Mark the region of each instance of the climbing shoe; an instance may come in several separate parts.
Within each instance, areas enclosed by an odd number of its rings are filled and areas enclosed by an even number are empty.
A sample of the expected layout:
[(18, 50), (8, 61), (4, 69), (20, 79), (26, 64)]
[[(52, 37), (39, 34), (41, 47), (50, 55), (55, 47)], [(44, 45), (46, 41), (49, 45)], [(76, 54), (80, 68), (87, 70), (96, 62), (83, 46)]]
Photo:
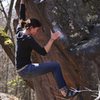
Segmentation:
[(68, 89), (65, 87), (64, 87), (60, 89), (60, 91), (64, 98), (70, 98), (74, 97), (80, 93), (78, 91), (80, 90), (74, 89), (76, 90)]

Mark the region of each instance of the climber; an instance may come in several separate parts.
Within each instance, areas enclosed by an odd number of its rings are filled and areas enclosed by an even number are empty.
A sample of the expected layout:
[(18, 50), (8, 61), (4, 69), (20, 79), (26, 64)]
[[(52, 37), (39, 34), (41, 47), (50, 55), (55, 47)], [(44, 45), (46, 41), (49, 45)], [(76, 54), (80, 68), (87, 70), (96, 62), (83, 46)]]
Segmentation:
[(61, 71), (60, 65), (59, 63), (54, 61), (41, 63), (32, 63), (30, 58), (32, 50), (34, 50), (41, 55), (45, 56), (49, 51), (51, 47), (54, 42), (54, 41), (58, 39), (60, 35), (59, 36), (59, 32), (51, 33), (51, 37), (47, 43), (44, 47), (42, 47), (38, 44), (34, 38), (34, 36), (40, 33), (42, 29), (42, 25), (40, 21), (34, 18), (27, 19), (25, 22), (25, 18), (26, 20), (25, 11), (25, 1), (23, 0), (21, 0), (20, 3), (19, 19), (19, 23), (16, 30), (17, 45), (16, 46), (16, 62), (17, 70), (19, 74), (22, 78), (27, 80), (32, 79), (32, 78), (40, 75), (45, 74), (49, 72), (52, 72), (55, 79), (57, 83), (60, 93), (65, 97), (72, 97), (76, 95), (77, 93), (78, 92), (71, 91), (70, 88), (68, 88), (67, 84), (66, 84)]

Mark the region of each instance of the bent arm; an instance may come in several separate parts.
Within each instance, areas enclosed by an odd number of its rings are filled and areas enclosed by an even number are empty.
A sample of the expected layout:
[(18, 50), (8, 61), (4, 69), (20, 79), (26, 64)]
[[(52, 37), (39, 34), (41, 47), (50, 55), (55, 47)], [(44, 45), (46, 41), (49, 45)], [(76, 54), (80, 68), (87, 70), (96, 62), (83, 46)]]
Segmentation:
[(33, 38), (27, 39), (27, 42), (30, 47), (34, 50), (41, 55), (45, 56), (47, 54), (46, 50), (37, 43), (34, 39), (35, 38)]
[(59, 38), (59, 33), (58, 32), (52, 33), (51, 31), (51, 37), (47, 43), (44, 47), (42, 47), (35, 41), (33, 37), (32, 36), (29, 40), (28, 38), (28, 43), (32, 49), (33, 49), (41, 55), (45, 56), (50, 50), (51, 46), (52, 46), (53, 42)]
[(48, 43), (44, 46), (44, 50), (45, 49), (47, 53), (49, 52), (54, 41), (53, 39), (49, 39)]
[(51, 31), (51, 37), (47, 43), (44, 47), (47, 53), (49, 52), (54, 41), (58, 39), (60, 37), (60, 33), (58, 32), (52, 33)]

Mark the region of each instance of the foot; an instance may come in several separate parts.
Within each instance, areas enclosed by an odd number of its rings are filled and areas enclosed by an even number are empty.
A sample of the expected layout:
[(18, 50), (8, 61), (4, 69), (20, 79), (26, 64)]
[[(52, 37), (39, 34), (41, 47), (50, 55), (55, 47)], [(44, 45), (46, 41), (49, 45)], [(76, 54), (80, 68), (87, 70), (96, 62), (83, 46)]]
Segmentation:
[(64, 87), (60, 89), (61, 94), (66, 98), (70, 98), (76, 96), (79, 92), (69, 89), (68, 89), (65, 87)]

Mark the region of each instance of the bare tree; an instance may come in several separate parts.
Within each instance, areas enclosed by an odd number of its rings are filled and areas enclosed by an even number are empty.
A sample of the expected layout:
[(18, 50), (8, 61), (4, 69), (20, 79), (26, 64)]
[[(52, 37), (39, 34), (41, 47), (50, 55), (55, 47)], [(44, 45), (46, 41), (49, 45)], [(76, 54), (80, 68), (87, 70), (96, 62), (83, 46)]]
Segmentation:
[[(3, 8), (1, 10), (4, 14), (7, 21), (7, 24), (6, 26), (5, 29), (0, 29), (0, 43), (5, 51), (10, 58), (12, 60), (13, 64), (14, 64), (15, 61), (14, 59), (15, 57), (14, 57), (14, 40), (12, 35), (13, 35), (12, 30), (10, 26), (10, 22), (11, 22), (12, 8), (14, 3), (14, 0), (11, 0), (10, 8), (9, 8), (8, 17), (4, 9), (2, 2), (2, 1), (0, 1), (1, 7)], [(11, 36), (12, 36), (12, 38), (9, 37), (7, 34), (8, 29), (10, 30), (11, 33), (12, 34)], [(8, 27), (9, 27), (9, 28)], [(12, 41), (13, 40), (13, 41)]]
[[(6, 14), (4, 7), (1, 1), (0, 2), (2, 9), (1, 10), (3, 13), (6, 19), (7, 23), (4, 30), (7, 34), (8, 29), (10, 31), (11, 37), (11, 38), (14, 44), (14, 42), (13, 33), (10, 25), (11, 21), (12, 12), (14, 1), (15, 0), (11, 0), (10, 6), (9, 9), (8, 14)], [(8, 15), (8, 16), (7, 17), (7, 15)]]

